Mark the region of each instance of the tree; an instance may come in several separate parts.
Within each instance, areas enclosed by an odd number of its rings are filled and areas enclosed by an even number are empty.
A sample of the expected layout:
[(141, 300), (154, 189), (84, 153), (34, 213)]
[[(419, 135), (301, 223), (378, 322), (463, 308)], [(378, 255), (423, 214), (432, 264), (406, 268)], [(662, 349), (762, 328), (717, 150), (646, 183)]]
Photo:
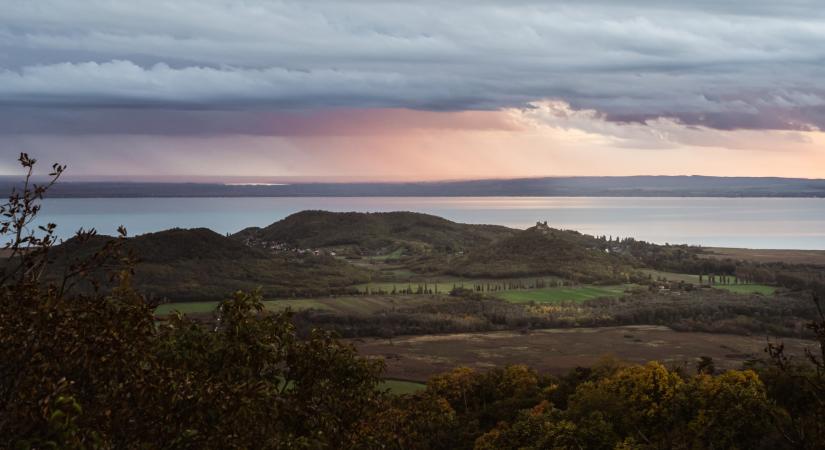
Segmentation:
[(697, 373), (702, 374), (709, 374), (711, 375), (715, 373), (715, 364), (712, 357), (706, 356), (701, 356), (699, 360), (696, 365), (696, 369)]
[(553, 408), (551, 404), (546, 401), (529, 410), (522, 411), (512, 424), (504, 422), (500, 423), (494, 428), (478, 438), (475, 442), (475, 450), (514, 449), (527, 449), (531, 450), (548, 449), (613, 449), (616, 438), (609, 426), (598, 413), (589, 416), (580, 421), (576, 422), (566, 419), (563, 411)]
[(621, 369), (611, 376), (597, 381), (586, 382), (579, 386), (569, 401), (568, 411), (569, 417), (575, 421), (583, 420), (596, 411), (603, 415), (605, 421), (609, 424), (613, 433), (622, 438), (632, 438), (640, 442), (660, 445), (665, 448), (672, 447), (673, 437), (669, 433), (674, 427), (676, 398), (684, 382), (676, 373), (670, 371), (659, 363), (653, 362), (643, 366), (634, 366)]
[(813, 301), (816, 306), (817, 318), (807, 326), (814, 332), (817, 345), (814, 349), (806, 349), (805, 361), (797, 361), (786, 354), (783, 344), (770, 343), (766, 350), (771, 359), (772, 364), (763, 369), (760, 374), (766, 385), (769, 396), (776, 401), (778, 408), (773, 415), (773, 421), (786, 443), (796, 448), (813, 449), (825, 449), (825, 314), (821, 302), (821, 295), (825, 290), (825, 286), (819, 285), (814, 288)]
[(743, 371), (729, 371), (717, 376), (702, 374), (693, 377), (684, 387), (680, 395), (680, 404), (678, 408), (685, 417), (684, 422), (679, 424), (681, 443), (690, 443), (687, 448), (757, 448), (767, 435), (765, 431), (770, 425), (770, 414), (771, 408), (764, 385), (755, 372), (748, 370)]

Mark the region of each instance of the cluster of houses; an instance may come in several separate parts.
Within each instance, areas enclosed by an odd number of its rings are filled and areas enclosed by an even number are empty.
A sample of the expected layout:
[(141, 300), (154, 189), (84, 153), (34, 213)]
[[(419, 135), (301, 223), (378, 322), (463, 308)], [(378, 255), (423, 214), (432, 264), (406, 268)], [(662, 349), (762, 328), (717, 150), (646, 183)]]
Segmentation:
[(263, 249), (275, 254), (282, 253), (290, 253), (300, 255), (322, 256), (323, 255), (336, 256), (336, 252), (330, 250), (308, 249), (293, 247), (286, 243), (282, 242), (268, 241), (251, 238), (247, 238), (244, 242), (247, 246)]

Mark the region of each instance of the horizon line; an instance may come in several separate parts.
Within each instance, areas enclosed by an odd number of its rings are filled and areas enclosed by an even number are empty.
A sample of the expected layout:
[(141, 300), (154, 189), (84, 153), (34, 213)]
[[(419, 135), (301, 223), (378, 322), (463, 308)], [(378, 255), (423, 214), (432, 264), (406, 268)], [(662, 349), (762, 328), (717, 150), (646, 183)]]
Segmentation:
[[(215, 184), (229, 186), (283, 186), (299, 184), (433, 184), (490, 181), (506, 181), (585, 178), (708, 178), (731, 179), (774, 179), (824, 181), (825, 178), (770, 176), (738, 176), (687, 174), (670, 175), (635, 174), (631, 175), (556, 175), (501, 177), (484, 177), (425, 179), (408, 179), (349, 176), (273, 176), (237, 175), (163, 175), (159, 176), (149, 175), (128, 176), (116, 175), (84, 175), (66, 176), (60, 183), (100, 183), (185, 184)], [(0, 181), (23, 177), (18, 175), (0, 174)], [(45, 178), (45, 175), (36, 175), (36, 178)]]

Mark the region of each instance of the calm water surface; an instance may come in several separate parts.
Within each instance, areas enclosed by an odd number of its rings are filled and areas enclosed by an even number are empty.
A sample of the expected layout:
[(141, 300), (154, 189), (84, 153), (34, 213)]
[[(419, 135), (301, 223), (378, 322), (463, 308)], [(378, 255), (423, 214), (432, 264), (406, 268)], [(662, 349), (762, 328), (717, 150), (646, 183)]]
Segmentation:
[(96, 199), (46, 199), (41, 218), (58, 224), (61, 237), (66, 237), (79, 228), (93, 227), (106, 234), (114, 234), (118, 225), (125, 225), (131, 236), (176, 227), (206, 227), (220, 233), (232, 233), (250, 226), (265, 226), (295, 212), (308, 209), (372, 212), (405, 210), (434, 214), (459, 222), (495, 224), (523, 228), (545, 220), (553, 227), (578, 230), (590, 234), (632, 237), (658, 243), (684, 243), (711, 246), (765, 248), (825, 249), (825, 199), (756, 198), (619, 198), (555, 197), (378, 197), (328, 198), (160, 198)]

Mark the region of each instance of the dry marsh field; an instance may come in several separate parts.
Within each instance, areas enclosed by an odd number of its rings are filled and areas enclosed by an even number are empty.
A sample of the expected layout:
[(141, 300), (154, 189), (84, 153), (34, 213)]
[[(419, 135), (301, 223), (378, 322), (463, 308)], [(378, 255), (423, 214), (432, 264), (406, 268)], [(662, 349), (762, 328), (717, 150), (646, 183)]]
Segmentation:
[[(579, 366), (591, 366), (606, 357), (614, 357), (627, 363), (643, 363), (654, 359), (673, 366), (686, 365), (690, 371), (700, 356), (709, 356), (714, 359), (717, 369), (737, 369), (748, 360), (765, 357), (766, 337), (690, 332), (678, 332), (662, 326), (621, 326), (617, 327), (536, 330), (528, 333), (513, 332), (465, 333), (402, 337), (390, 339), (352, 340), (362, 355), (383, 358), (387, 363), (387, 377), (414, 380), (423, 380), (458, 366), (465, 366), (482, 369), (513, 364), (525, 364), (542, 372), (561, 374)], [(812, 345), (812, 341), (784, 338), (783, 343), (791, 354), (801, 355), (805, 347)]]

